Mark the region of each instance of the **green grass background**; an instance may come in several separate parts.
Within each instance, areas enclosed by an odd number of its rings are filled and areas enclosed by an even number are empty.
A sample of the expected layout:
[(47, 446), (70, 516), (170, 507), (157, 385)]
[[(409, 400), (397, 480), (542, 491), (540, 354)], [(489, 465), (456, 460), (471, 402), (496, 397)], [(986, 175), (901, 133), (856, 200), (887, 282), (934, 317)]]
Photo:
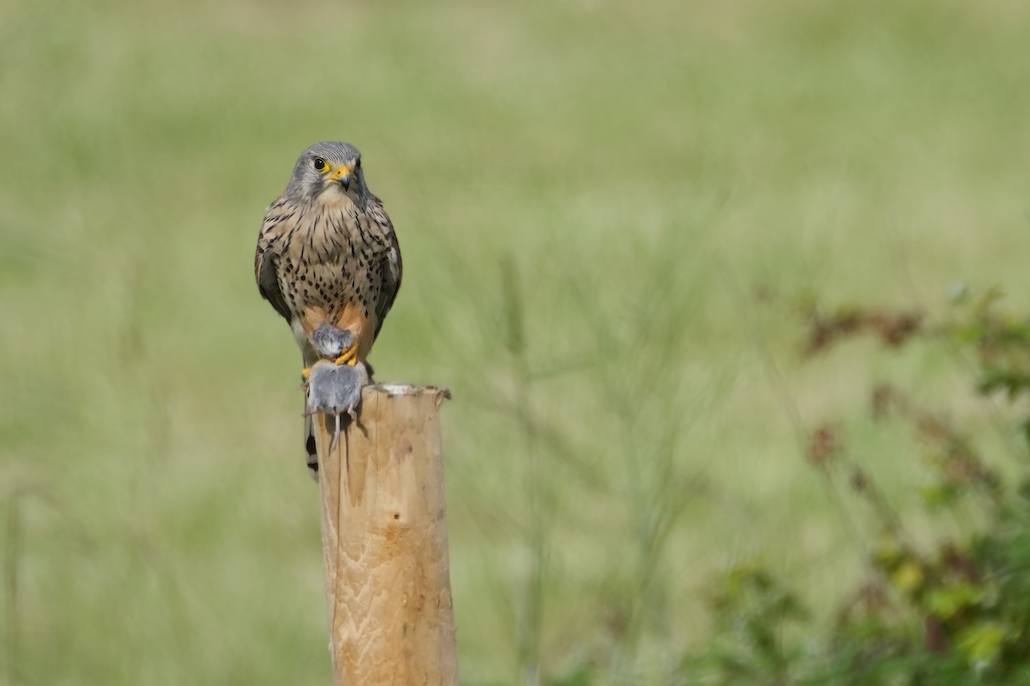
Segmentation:
[(3, 677), (10, 684), (329, 684), (316, 490), (302, 467), (298, 356), (288, 330), (255, 290), (252, 249), (265, 207), (283, 188), (297, 153), (314, 140), (343, 138), (362, 149), (369, 186), (386, 202), (404, 250), (405, 283), (372, 357), (380, 378), (449, 386), (455, 395), (444, 411), (452, 572), (462, 679), (468, 685), (531, 683), (597, 664), (601, 683), (663, 683), (664, 664), (706, 641), (705, 581), (728, 564), (761, 556), (830, 607), (860, 576), (862, 547), (832, 491), (804, 462), (797, 432), (828, 417), (845, 423), (850, 443), (900, 508), (916, 498), (920, 465), (895, 458), (908, 435), (872, 431), (863, 409), (872, 381), (890, 377), (915, 387), (923, 401), (968, 382), (945, 355), (876, 357), (864, 346), (802, 366), (799, 327), (784, 304), (806, 293), (823, 301), (935, 306), (956, 277), (980, 288), (1002, 283), (1013, 306), (1030, 306), (1030, 5), (1014, 0), (826, 0), (471, 2), (324, 3), (1, 0), (0, 13), (0, 494), (3, 499)]

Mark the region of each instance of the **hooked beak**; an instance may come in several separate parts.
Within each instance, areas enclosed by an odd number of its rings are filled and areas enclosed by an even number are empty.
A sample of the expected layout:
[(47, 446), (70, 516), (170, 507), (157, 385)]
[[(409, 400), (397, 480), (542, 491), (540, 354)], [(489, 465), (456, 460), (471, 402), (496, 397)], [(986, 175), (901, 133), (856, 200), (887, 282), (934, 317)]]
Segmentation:
[(352, 170), (345, 165), (341, 165), (329, 174), (332, 181), (338, 182), (343, 187), (345, 191), (349, 189), (352, 175)]

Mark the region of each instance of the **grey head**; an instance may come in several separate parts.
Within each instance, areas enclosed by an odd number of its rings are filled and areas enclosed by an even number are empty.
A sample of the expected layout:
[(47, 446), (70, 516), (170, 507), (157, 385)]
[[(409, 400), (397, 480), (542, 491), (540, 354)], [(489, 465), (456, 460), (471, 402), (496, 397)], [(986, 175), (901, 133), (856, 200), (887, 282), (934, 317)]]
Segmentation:
[(298, 158), (286, 191), (287, 196), (294, 199), (304, 199), (310, 201), (316, 198), (325, 197), (326, 193), (346, 193), (356, 202), (363, 201), (368, 194), (361, 167), (361, 154), (353, 145), (344, 142), (330, 141), (323, 141), (312, 144)]

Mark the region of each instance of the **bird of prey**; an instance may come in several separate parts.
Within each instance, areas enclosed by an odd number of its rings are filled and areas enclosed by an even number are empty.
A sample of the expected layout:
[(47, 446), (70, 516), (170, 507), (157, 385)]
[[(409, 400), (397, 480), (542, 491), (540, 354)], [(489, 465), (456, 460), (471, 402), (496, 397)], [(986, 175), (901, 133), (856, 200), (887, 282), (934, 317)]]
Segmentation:
[[(269, 207), (258, 237), (255, 259), (255, 275), (260, 293), (289, 324), (302, 354), (305, 379), (318, 361), (328, 359), (339, 365), (363, 365), (400, 288), (402, 272), (401, 254), (393, 226), (380, 200), (367, 189), (359, 151), (349, 143), (326, 141), (313, 144), (299, 156), (286, 189)], [(305, 437), (308, 465), (317, 478), (317, 459), (310, 412), (305, 415)]]

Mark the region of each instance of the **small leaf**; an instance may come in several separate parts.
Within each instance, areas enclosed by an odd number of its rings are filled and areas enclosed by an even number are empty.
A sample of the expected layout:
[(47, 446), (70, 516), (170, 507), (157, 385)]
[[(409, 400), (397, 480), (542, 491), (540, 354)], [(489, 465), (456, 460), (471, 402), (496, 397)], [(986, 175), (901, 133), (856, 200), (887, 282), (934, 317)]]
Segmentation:
[(891, 581), (896, 588), (910, 594), (918, 590), (922, 585), (925, 579), (925, 574), (921, 566), (915, 560), (905, 560), (894, 572), (891, 576)]
[(892, 568), (902, 559), (904, 552), (898, 542), (892, 538), (885, 538), (877, 548), (873, 554), (873, 561), (881, 570), (888, 570)]
[(974, 585), (967, 583), (960, 583), (953, 586), (931, 589), (928, 594), (926, 604), (929, 611), (941, 619), (948, 620), (964, 609), (978, 605), (983, 597), (982, 591)]
[(924, 488), (921, 492), (922, 499), (924, 504), (927, 508), (934, 509), (945, 507), (954, 503), (957, 494), (955, 489), (951, 486), (946, 484), (940, 484)]
[(957, 640), (959, 649), (970, 664), (981, 664), (993, 662), (999, 655), (1003, 646), (1005, 635), (1003, 627), (998, 622), (985, 622), (974, 625), (959, 633)]

